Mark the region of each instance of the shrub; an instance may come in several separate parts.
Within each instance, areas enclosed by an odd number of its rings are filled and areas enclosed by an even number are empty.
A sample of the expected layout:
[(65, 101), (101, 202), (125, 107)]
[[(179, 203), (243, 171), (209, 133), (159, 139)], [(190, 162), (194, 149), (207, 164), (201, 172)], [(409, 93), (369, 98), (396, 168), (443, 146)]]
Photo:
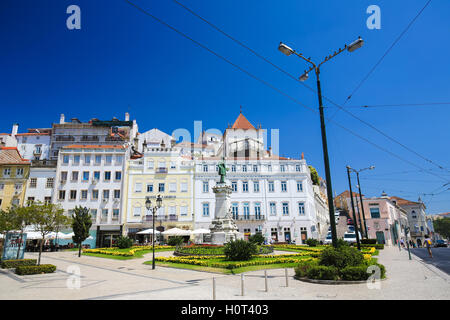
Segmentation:
[(311, 247), (314, 247), (318, 245), (319, 241), (315, 239), (311, 238), (306, 240), (306, 244)]
[(338, 239), (337, 241), (337, 245), (338, 249), (340, 247), (347, 247), (350, 245), (347, 242), (342, 239)]
[(254, 243), (248, 242), (244, 240), (238, 240), (232, 241), (227, 243), (224, 248), (224, 253), (227, 259), (233, 261), (245, 261), (250, 260), (253, 255), (257, 253), (257, 247)]
[(316, 260), (303, 260), (305, 261), (300, 261), (300, 262), (297, 267), (294, 268), (295, 271), (295, 275), (298, 277), (306, 277), (309, 270), (313, 267), (318, 266), (318, 261)]
[(130, 248), (133, 244), (133, 240), (131, 238), (127, 237), (120, 236), (117, 240), (117, 246), (121, 249)]
[(180, 246), (184, 241), (183, 237), (179, 236), (171, 236), (173, 237), (169, 237), (168, 241), (168, 245), (173, 246)]
[(55, 265), (47, 264), (41, 264), (43, 265), (27, 266), (20, 266), (16, 267), (15, 273), (19, 275), (28, 275), (46, 273), (52, 273), (56, 270), (56, 266)]
[(249, 236), (248, 241), (257, 245), (261, 245), (264, 244), (265, 239), (263, 235), (259, 232), (254, 235)]
[(375, 244), (377, 243), (377, 239), (361, 239), (360, 242), (362, 244)]
[[(384, 244), (360, 244), (361, 249), (362, 248), (371, 247), (375, 247), (377, 249), (384, 249)], [(357, 244), (352, 244), (352, 246), (357, 246)]]
[(362, 265), (358, 266), (348, 266), (339, 271), (343, 280), (353, 281), (357, 281), (366, 280), (368, 279), (370, 275), (367, 271), (367, 266), (365, 265)]
[(320, 260), (319, 264), (325, 266), (332, 266), (336, 267), (340, 269), (344, 268), (347, 266), (357, 266), (363, 264), (364, 260), (363, 254), (355, 248), (347, 246), (343, 246), (337, 248), (331, 247), (324, 249), (320, 255)]
[(309, 279), (326, 280), (337, 280), (338, 276), (338, 269), (332, 266), (322, 266), (318, 265), (320, 266), (314, 266), (310, 268), (309, 269), (306, 274)]
[[(377, 259), (375, 258), (371, 258), (373, 259), (367, 260), (365, 262), (365, 266), (366, 268), (373, 265), (378, 266), (380, 269), (380, 275), (381, 279), (384, 279), (386, 275), (386, 269), (384, 265), (377, 263)], [(370, 277), (370, 274), (369, 275)]]
[(35, 259), (20, 259), (16, 260), (3, 260), (1, 263), (1, 268), (15, 268), (19, 266), (34, 266), (37, 264), (37, 260)]

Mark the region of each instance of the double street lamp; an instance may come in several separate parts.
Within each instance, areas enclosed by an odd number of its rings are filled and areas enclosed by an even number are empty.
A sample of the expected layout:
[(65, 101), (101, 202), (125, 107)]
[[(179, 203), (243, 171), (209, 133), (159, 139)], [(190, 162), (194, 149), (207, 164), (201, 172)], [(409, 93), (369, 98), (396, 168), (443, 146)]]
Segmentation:
[(311, 64), (311, 67), (307, 70), (305, 70), (304, 74), (299, 77), (300, 81), (308, 80), (309, 74), (313, 69), (315, 71), (317, 82), (317, 90), (319, 105), (320, 119), (321, 125), (322, 143), (324, 160), (326, 179), (330, 221), (332, 237), (332, 243), (335, 248), (337, 247), (337, 237), (332, 189), (330, 168), (329, 167), (329, 159), (328, 155), (326, 134), (322, 98), (319, 74), (320, 76), (320, 68), (322, 64), (328, 61), (345, 50), (352, 52), (359, 48), (363, 45), (364, 42), (360, 37), (348, 46), (345, 45), (344, 49), (340, 49), (333, 54), (326, 57), (322, 62), (317, 65), (309, 58), (304, 57), (302, 53), (295, 52), (295, 50), (280, 42), (278, 49), (284, 54), (288, 56), (294, 54)]
[(147, 211), (152, 211), (152, 215), (153, 225), (152, 229), (153, 233), (152, 244), (153, 250), (152, 269), (155, 269), (155, 216), (158, 209), (161, 208), (162, 204), (162, 199), (160, 195), (158, 195), (156, 199), (156, 205), (152, 207), (152, 203), (149, 197), (146, 198), (145, 206), (146, 206)]

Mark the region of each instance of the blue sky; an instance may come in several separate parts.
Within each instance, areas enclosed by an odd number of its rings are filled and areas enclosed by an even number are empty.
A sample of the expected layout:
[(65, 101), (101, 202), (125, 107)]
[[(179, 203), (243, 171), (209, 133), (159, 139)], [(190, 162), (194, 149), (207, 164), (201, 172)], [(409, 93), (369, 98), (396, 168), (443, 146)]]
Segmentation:
[[(194, 120), (202, 120), (204, 128), (224, 128), (235, 120), (242, 104), (244, 114), (254, 125), (261, 124), (263, 128), (280, 130), (280, 155), (298, 158), (303, 151), (307, 160), (324, 176), (319, 116), (250, 77), (121, 0), (40, 0), (4, 0), (0, 2), (1, 39), (0, 62), (0, 132), (9, 132), (13, 123), (18, 122), (20, 132), (32, 127), (50, 127), (52, 122), (58, 122), (60, 113), (86, 121), (92, 118), (109, 119), (115, 116), (122, 120), (126, 111), (137, 121), (141, 132), (157, 127), (169, 133), (178, 128), (185, 128), (193, 132)], [(403, 161), (350, 134), (332, 122), (327, 123), (333, 189), (337, 194), (349, 188), (345, 165), (360, 169), (374, 164), (377, 169), (361, 173), (362, 192), (368, 196), (379, 196), (382, 191), (415, 201), (420, 194), (440, 193), (450, 186), (443, 187), (450, 179), (450, 131), (448, 127), (450, 105), (438, 105), (362, 108), (354, 106), (450, 102), (449, 21), (446, 13), (450, 12), (450, 1), (434, 0), (347, 103), (345, 107), (354, 114), (428, 159), (446, 168), (442, 169), (387, 139), (375, 131), (324, 100), (326, 116), (334, 115), (333, 120), (407, 161)], [(317, 62), (360, 36), (365, 40), (365, 46), (353, 53), (344, 52), (322, 67), (321, 78), (323, 95), (337, 103), (342, 104), (427, 1), (368, 1), (362, 0), (332, 1), (268, 0), (222, 1), (178, 0), (193, 10), (274, 63), (295, 76), (299, 76), (307, 66), (302, 60), (294, 56), (287, 57), (276, 49), (281, 40)], [(317, 110), (317, 95), (213, 29), (170, 0), (130, 0), (261, 79), (270, 83), (307, 106)], [(450, 212), (450, 190), (436, 195), (422, 195), (429, 213)], [(73, 3), (81, 7), (81, 30), (68, 30), (66, 26), (66, 8)], [(381, 10), (381, 30), (369, 30), (366, 25), (368, 5), (377, 4)], [(315, 89), (315, 78), (312, 74), (305, 84)], [(432, 175), (417, 168), (431, 169)]]

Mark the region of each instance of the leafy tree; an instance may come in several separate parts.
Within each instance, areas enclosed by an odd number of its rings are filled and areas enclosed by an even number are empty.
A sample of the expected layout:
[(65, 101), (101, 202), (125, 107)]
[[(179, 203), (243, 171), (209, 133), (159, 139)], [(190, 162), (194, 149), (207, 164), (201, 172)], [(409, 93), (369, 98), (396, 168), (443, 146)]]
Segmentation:
[(53, 204), (49, 203), (50, 204), (36, 204), (35, 206), (33, 222), (36, 231), (40, 233), (42, 237), (40, 240), (39, 252), (38, 263), (39, 266), (42, 252), (42, 247), (45, 240), (45, 236), (52, 232), (56, 230), (58, 226), (65, 226), (70, 224), (70, 219), (64, 215), (64, 210), (58, 205)]
[[(3, 244), (6, 239), (7, 234), (12, 230), (16, 230), (20, 227), (17, 225), (16, 212), (13, 210), (7, 209), (9, 210), (0, 210), (0, 233), (3, 234), (4, 239)], [(3, 251), (3, 247), (2, 246), (0, 253), (0, 258)]]
[(437, 219), (433, 221), (433, 224), (435, 232), (440, 234), (443, 237), (448, 239), (449, 237), (450, 239), (450, 218), (440, 218), (442, 219)]
[(232, 241), (227, 243), (224, 248), (224, 253), (227, 259), (233, 261), (245, 261), (250, 260), (253, 255), (257, 253), (257, 247), (254, 243), (248, 242), (244, 240), (238, 240)]
[(261, 245), (264, 244), (265, 239), (261, 232), (259, 232), (253, 235), (249, 236), (249, 239), (248, 237), (249, 242), (253, 243), (257, 245)]
[(72, 238), (74, 243), (78, 244), (79, 252), (79, 258), (81, 255), (81, 243), (89, 237), (89, 230), (92, 225), (92, 218), (89, 212), (89, 208), (85, 207), (78, 206), (74, 208), (74, 213), (72, 217), (73, 220), (72, 225), (74, 235)]
[(306, 240), (306, 244), (311, 247), (313, 247), (317, 246), (319, 242), (318, 240), (313, 238), (310, 238)]
[(311, 175), (311, 179), (314, 185), (319, 185), (319, 176), (316, 169), (310, 165), (309, 166), (309, 167)]
[(132, 239), (128, 237), (119, 236), (117, 240), (117, 245), (120, 249), (129, 248), (133, 245), (133, 239)]
[(180, 246), (184, 242), (184, 238), (181, 236), (171, 236), (173, 237), (169, 237), (168, 241), (168, 245), (173, 246)]
[[(34, 221), (33, 222), (34, 217), (34, 213), (36, 209), (36, 204), (32, 203), (31, 202), (29, 206), (23, 206), (21, 207), (17, 206), (13, 206), (10, 210), (14, 211), (14, 217), (16, 221), (17, 229), (21, 230), (20, 231), (20, 239), (22, 239), (23, 234), (24, 230), (27, 226), (32, 225)], [(20, 250), (21, 246), (18, 246), (16, 259), (19, 259)]]

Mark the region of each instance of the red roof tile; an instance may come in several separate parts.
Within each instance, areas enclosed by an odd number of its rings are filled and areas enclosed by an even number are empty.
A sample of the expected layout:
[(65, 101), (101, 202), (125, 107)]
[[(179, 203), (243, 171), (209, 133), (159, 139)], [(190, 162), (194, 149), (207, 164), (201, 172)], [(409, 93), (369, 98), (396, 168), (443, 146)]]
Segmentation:
[(238, 117), (234, 123), (232, 127), (232, 129), (243, 129), (245, 130), (252, 129), (256, 130), (254, 126), (248, 121), (242, 113), (240, 113)]
[(18, 148), (12, 147), (4, 147), (0, 148), (0, 164), (30, 164), (30, 161), (22, 158), (20, 154), (17, 149)]
[(125, 149), (126, 147), (122, 145), (71, 145), (62, 147), (64, 149), (105, 149)]

